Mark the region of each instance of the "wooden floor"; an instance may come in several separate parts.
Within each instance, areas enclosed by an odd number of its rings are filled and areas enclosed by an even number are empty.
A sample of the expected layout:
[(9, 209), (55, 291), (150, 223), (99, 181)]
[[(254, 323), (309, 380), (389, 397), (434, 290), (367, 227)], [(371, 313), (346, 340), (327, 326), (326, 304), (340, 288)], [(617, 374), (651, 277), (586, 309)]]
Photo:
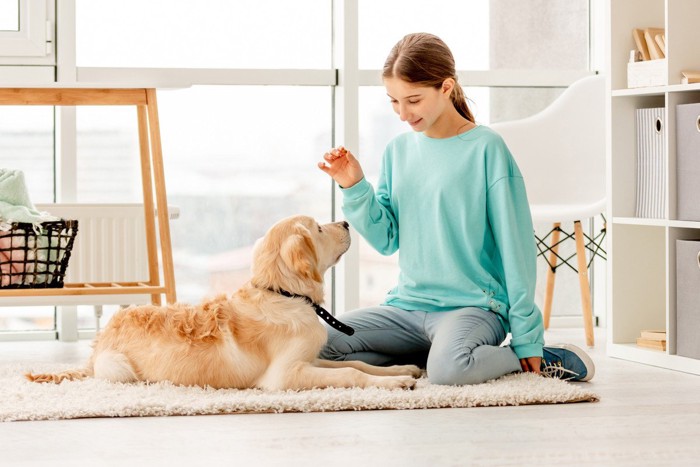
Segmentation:
[[(596, 376), (590, 384), (603, 398), (597, 403), (514, 407), (294, 414), (235, 415), (213, 416), (70, 420), (66, 421), (0, 423), (0, 465), (103, 466), (182, 466), (218, 465), (237, 466), (418, 466), (569, 466), (576, 465), (613, 466), (620, 465), (639, 466), (700, 465), (700, 377), (608, 358), (604, 349), (604, 330), (596, 329), (597, 347), (590, 352), (597, 366)], [(0, 362), (37, 361), (82, 362), (89, 352), (88, 343), (24, 342), (20, 343), (0, 343)], [(546, 334), (547, 342), (568, 342), (583, 345), (583, 329), (554, 329)]]

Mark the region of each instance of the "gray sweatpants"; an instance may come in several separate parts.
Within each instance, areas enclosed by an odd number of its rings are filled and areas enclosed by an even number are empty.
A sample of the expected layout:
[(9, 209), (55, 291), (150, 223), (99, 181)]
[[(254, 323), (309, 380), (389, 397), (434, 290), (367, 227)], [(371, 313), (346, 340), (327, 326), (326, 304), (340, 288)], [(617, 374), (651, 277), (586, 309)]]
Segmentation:
[(396, 364), (414, 364), (425, 366), (430, 383), (454, 385), (476, 384), (514, 372), (521, 371), (519, 360), (513, 350), (507, 346), (500, 347), (507, 335), (497, 315), (493, 312), (471, 307), (445, 312), (406, 311), (392, 306), (378, 306), (351, 311), (338, 316), (341, 321), (354, 328), (356, 332), (350, 337), (328, 326), (328, 340), (320, 355), (325, 360), (359, 360), (373, 365), (384, 366)]

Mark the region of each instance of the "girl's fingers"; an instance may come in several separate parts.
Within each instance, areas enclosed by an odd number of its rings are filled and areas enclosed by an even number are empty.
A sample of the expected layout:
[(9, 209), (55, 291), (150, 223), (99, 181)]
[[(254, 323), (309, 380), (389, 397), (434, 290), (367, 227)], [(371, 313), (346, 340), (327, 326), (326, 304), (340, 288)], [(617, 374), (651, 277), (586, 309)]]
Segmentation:
[(345, 156), (350, 153), (344, 147), (340, 146), (341, 147), (331, 149), (327, 154), (326, 152), (326, 156), (330, 156), (330, 159), (326, 158), (328, 160), (332, 160), (340, 158)]

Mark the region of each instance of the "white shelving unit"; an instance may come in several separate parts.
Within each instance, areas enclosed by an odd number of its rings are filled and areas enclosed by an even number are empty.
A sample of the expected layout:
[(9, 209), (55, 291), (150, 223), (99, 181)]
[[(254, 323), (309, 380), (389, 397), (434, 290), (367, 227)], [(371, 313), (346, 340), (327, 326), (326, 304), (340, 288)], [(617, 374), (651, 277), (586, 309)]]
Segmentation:
[[(608, 259), (608, 297), (609, 323), (607, 351), (610, 356), (700, 375), (700, 360), (676, 356), (676, 239), (700, 240), (700, 223), (676, 220), (676, 187), (675, 108), (677, 104), (700, 103), (700, 84), (681, 85), (681, 70), (700, 70), (700, 0), (609, 0), (608, 113), (607, 169), (609, 254)], [(666, 216), (661, 219), (635, 218), (636, 151), (635, 109), (661, 107), (665, 108), (666, 172)], [(666, 81), (663, 85), (645, 88), (627, 89), (627, 64), (631, 50), (635, 48), (632, 29), (647, 27), (665, 27), (667, 48)], [(665, 329), (667, 333), (667, 351), (658, 351), (638, 347), (635, 343), (642, 329)]]

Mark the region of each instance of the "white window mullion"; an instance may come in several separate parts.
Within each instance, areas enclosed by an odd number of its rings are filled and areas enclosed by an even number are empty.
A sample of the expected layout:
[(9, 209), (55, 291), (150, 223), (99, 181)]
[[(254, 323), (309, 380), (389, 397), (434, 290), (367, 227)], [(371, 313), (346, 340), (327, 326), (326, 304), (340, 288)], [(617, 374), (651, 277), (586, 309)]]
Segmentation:
[(75, 0), (61, 0), (58, 5), (58, 9), (56, 13), (57, 24), (61, 24), (56, 33), (57, 67), (56, 80), (62, 85), (69, 86), (77, 81), (76, 66), (76, 7)]
[[(67, 203), (77, 203), (77, 111), (75, 106), (60, 106), (55, 108), (56, 162), (56, 202)], [(56, 75), (58, 84), (62, 86), (76, 85), (76, 9), (75, 0), (62, 0), (59, 4), (56, 14), (58, 23), (62, 26), (57, 31), (57, 71)]]
[(56, 136), (56, 143), (55, 147), (56, 155), (56, 202), (65, 203), (73, 203), (77, 202), (77, 114), (76, 107), (72, 106), (60, 106), (55, 108), (56, 122), (55, 132)]
[[(333, 141), (335, 145), (342, 145), (357, 153), (359, 146), (359, 93), (358, 26), (359, 18), (357, 0), (334, 0), (333, 9), (334, 21), (333, 38), (333, 65), (338, 71), (338, 81), (335, 91), (335, 125)], [(359, 239), (356, 231), (351, 230), (353, 241), (349, 250), (344, 256), (340, 265), (336, 267), (334, 305), (334, 313), (339, 314), (359, 307)], [(336, 196), (336, 213), (340, 208), (340, 196)]]

